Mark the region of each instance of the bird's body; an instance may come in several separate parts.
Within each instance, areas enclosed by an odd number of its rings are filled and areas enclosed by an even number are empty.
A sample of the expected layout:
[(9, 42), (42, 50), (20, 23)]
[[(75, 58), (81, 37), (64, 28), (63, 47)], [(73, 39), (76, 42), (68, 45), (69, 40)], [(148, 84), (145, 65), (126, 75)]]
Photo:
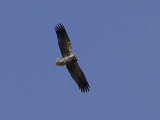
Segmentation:
[(57, 58), (55, 65), (58, 66), (63, 66), (68, 63), (75, 62), (77, 62), (78, 58), (73, 55), (69, 55), (71, 56), (67, 56), (63, 58)]
[(56, 61), (55, 65), (58, 66), (62, 66), (66, 65), (66, 66), (72, 77), (78, 85), (82, 92), (86, 92), (89, 91), (90, 86), (89, 85), (83, 72), (79, 66), (77, 62), (78, 58), (76, 57), (75, 56), (72, 50), (71, 43), (66, 31), (63, 25), (61, 24), (57, 24), (57, 27), (56, 25), (55, 29), (57, 36), (58, 40), (58, 44), (60, 48), (61, 53), (63, 58), (58, 58)]

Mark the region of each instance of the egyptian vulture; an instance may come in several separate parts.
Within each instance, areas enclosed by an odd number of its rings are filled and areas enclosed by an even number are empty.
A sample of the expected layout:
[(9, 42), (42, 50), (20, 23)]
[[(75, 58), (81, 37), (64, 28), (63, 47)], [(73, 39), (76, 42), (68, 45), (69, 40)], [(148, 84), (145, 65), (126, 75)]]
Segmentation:
[(62, 66), (66, 65), (67, 68), (69, 72), (74, 80), (78, 85), (80, 90), (82, 91), (80, 92), (85, 92), (89, 91), (90, 86), (89, 85), (83, 72), (79, 66), (77, 62), (78, 60), (78, 59), (74, 54), (72, 50), (71, 43), (64, 26), (61, 24), (57, 24), (55, 28), (56, 34), (57, 34), (58, 44), (61, 52), (62, 58), (57, 58), (55, 65), (58, 66)]

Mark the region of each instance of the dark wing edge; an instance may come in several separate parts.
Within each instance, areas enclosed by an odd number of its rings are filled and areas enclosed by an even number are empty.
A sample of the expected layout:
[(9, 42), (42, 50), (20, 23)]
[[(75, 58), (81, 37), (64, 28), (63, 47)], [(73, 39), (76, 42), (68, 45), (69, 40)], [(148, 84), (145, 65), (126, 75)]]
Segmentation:
[(77, 62), (73, 62), (71, 63), (67, 63), (66, 66), (72, 77), (78, 85), (80, 90), (82, 91), (80, 92), (88, 92), (90, 87), (83, 72), (79, 66)]
[(63, 25), (59, 23), (59, 25), (58, 23), (55, 27), (55, 30), (57, 35), (58, 41), (58, 43), (62, 56), (65, 57), (71, 54), (73, 54), (73, 53), (70, 40), (68, 36), (64, 26)]

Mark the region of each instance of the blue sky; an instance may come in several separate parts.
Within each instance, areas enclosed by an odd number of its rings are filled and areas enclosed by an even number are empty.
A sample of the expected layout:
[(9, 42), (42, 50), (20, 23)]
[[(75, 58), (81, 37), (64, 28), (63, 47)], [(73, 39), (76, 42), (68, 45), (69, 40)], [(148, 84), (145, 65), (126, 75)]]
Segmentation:
[[(160, 43), (160, 13), (159, 1), (139, 0), (130, 1), (124, 0), (89, 0), (85, 1), (63, 0), (0, 0), (0, 89), (0, 120), (46, 120), (97, 120), (160, 120)], [(85, 74), (90, 85), (90, 92), (85, 94), (80, 91), (65, 67), (58, 67), (53, 65), (57, 57), (61, 57), (54, 28), (57, 23), (62, 23), (65, 27), (71, 40), (73, 49), (76, 56), (80, 58), (78, 62)]]

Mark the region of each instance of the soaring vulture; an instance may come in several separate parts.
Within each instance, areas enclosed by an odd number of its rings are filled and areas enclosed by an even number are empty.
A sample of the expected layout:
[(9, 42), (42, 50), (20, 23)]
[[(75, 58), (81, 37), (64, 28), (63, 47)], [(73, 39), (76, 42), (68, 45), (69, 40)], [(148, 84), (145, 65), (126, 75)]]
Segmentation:
[(66, 65), (67, 68), (72, 77), (78, 85), (80, 90), (82, 91), (80, 92), (85, 92), (89, 91), (90, 86), (89, 85), (83, 72), (79, 66), (77, 62), (78, 60), (77, 56), (76, 58), (72, 50), (71, 43), (66, 31), (63, 25), (61, 24), (57, 24), (55, 28), (56, 34), (57, 34), (58, 44), (63, 58), (57, 58), (55, 65), (58, 66), (62, 66)]

